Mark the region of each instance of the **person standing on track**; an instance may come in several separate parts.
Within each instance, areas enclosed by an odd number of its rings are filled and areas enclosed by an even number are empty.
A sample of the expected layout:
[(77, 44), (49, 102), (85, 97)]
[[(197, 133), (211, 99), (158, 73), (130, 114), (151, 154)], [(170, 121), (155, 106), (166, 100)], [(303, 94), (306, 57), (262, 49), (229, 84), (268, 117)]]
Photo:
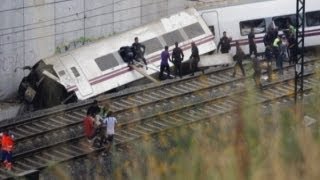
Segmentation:
[(117, 123), (117, 119), (113, 116), (113, 112), (111, 111), (109, 111), (106, 118), (104, 120), (104, 124), (106, 127), (106, 135), (107, 141), (111, 144), (112, 144), (114, 137), (115, 131), (115, 127)]
[(289, 57), (289, 63), (290, 65), (295, 63), (296, 61), (296, 57), (297, 53), (296, 48), (296, 42), (295, 35), (292, 33), (290, 33), (288, 40)]
[(90, 143), (91, 143), (92, 139), (93, 140), (97, 133), (95, 126), (95, 122), (94, 124), (95, 119), (95, 115), (97, 115), (92, 112), (93, 111), (88, 111), (86, 116), (83, 121), (84, 125), (84, 131), (85, 135)]
[(249, 50), (249, 51), (250, 58), (253, 52), (256, 58), (257, 56), (257, 49), (256, 45), (255, 40), (254, 28), (251, 28), (251, 30), (249, 34), (248, 34)]
[(254, 72), (253, 76), (255, 83), (258, 88), (262, 89), (263, 85), (262, 87), (261, 80), (261, 70), (260, 63), (258, 58), (254, 58), (253, 61), (253, 66)]
[(198, 48), (194, 42), (192, 42), (191, 44), (192, 50), (191, 48), (192, 53), (190, 57), (190, 69), (192, 73), (190, 76), (194, 76), (195, 70), (196, 72), (198, 68), (198, 64), (200, 60), (199, 52)]
[(267, 62), (267, 67), (268, 77), (268, 81), (271, 81), (272, 79), (272, 61), (273, 57), (271, 45), (267, 45), (265, 51), (264, 56), (265, 54), (265, 59)]
[(12, 170), (12, 153), (14, 146), (14, 136), (11, 134), (7, 130), (3, 132), (1, 139), (1, 146), (2, 156), (1, 160), (4, 166), (7, 170)]
[(235, 77), (236, 73), (236, 70), (239, 65), (240, 70), (241, 69), (243, 76), (246, 76), (243, 66), (242, 62), (245, 56), (244, 52), (243, 51), (240, 46), (239, 42), (237, 40), (236, 42), (236, 53), (234, 57), (233, 57), (236, 62), (235, 66), (234, 67), (234, 71), (232, 77)]
[(175, 48), (173, 49), (172, 56), (172, 60), (174, 64), (175, 74), (175, 78), (176, 78), (178, 74), (181, 79), (182, 77), (182, 68), (181, 64), (184, 58), (184, 55), (182, 50), (179, 46), (178, 48), (178, 42), (175, 42)]

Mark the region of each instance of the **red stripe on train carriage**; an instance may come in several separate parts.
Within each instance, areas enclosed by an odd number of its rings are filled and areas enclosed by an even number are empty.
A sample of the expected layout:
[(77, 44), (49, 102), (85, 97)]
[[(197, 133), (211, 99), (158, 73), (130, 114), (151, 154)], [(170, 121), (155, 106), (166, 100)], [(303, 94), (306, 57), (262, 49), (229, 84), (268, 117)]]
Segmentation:
[[(129, 67), (124, 67), (122, 68), (117, 70), (101, 76), (94, 78), (89, 81), (91, 85), (94, 85), (106, 80), (110, 79), (119, 75), (132, 71)], [(214, 38), (215, 37), (211, 35), (200, 39), (194, 42), (198, 45), (201, 45), (213, 40)], [(160, 61), (160, 54), (157, 54), (153, 56), (149, 58), (148, 57), (149, 62), (153, 63), (157, 61)], [(77, 91), (78, 89), (76, 85), (67, 88), (67, 91)], [(191, 48), (191, 44), (187, 44), (182, 46), (181, 45), (181, 49), (186, 50)]]

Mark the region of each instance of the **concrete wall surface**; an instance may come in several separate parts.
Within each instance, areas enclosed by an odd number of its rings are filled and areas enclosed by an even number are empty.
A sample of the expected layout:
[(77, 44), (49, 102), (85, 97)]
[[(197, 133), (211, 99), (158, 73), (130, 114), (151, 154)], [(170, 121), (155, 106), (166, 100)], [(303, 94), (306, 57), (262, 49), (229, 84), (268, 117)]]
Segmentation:
[[(199, 3), (199, 1), (181, 0), (1, 0), (0, 15), (0, 101), (16, 96), (18, 87), (22, 78), (29, 73), (27, 70), (23, 72), (20, 68), (24, 66), (31, 66), (41, 59), (52, 55), (56, 53), (60, 53), (70, 49), (78, 47), (88, 42), (136, 27), (140, 25), (180, 11), (188, 7)], [(201, 4), (204, 2), (227, 1), (225, 0), (204, 0)]]

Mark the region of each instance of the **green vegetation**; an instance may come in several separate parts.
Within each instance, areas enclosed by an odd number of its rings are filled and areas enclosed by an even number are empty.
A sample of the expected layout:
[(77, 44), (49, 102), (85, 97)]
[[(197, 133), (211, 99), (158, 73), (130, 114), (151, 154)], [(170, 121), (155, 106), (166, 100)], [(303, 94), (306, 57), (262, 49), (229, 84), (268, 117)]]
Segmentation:
[(92, 38), (80, 37), (80, 38), (73, 41), (68, 44), (64, 44), (57, 46), (55, 50), (55, 54), (59, 54), (63, 52), (68, 51), (73, 44), (73, 47), (75, 47), (78, 45), (76, 44), (81, 44), (81, 46), (85, 45), (85, 44), (99, 40), (105, 37)]

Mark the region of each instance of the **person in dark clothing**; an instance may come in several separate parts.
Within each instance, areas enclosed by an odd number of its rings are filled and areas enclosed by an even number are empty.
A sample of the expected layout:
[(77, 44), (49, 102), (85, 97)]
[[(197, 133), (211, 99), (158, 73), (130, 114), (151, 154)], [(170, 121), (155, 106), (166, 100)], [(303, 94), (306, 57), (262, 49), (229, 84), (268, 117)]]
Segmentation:
[[(146, 66), (147, 64), (146, 59), (144, 57), (145, 50), (146, 48), (143, 44), (139, 43), (139, 41), (138, 37), (135, 37), (134, 40), (134, 44), (133, 42), (132, 47), (134, 54), (134, 58), (136, 61), (140, 61), (140, 58), (144, 63)], [(147, 65), (146, 68), (147, 70)]]
[(179, 46), (178, 48), (178, 42), (175, 42), (175, 48), (173, 49), (172, 56), (172, 60), (174, 64), (175, 77), (177, 77), (178, 74), (181, 79), (182, 77), (182, 69), (181, 62), (183, 61), (184, 57), (184, 55), (182, 50)]
[(250, 58), (253, 52), (256, 58), (257, 56), (257, 49), (256, 44), (254, 38), (255, 40), (254, 28), (251, 28), (251, 30), (249, 34), (248, 34), (249, 50), (249, 51)]
[(279, 69), (279, 74), (283, 75), (283, 63), (286, 57), (287, 48), (285, 44), (284, 44), (282, 40), (281, 39), (278, 43), (279, 51), (279, 55), (277, 60), (276, 61), (277, 68)]
[(168, 46), (165, 46), (165, 50), (161, 53), (161, 63), (160, 68), (159, 79), (162, 80), (164, 79), (163, 74), (164, 71), (168, 72), (167, 73), (167, 78), (170, 78), (170, 71), (169, 62), (167, 61), (171, 61), (170, 56), (168, 49)]
[(242, 62), (245, 56), (244, 52), (243, 51), (240, 46), (239, 42), (237, 40), (236, 45), (236, 53), (234, 57), (233, 57), (236, 62), (235, 66), (234, 67), (234, 71), (232, 77), (235, 77), (236, 73), (236, 70), (239, 65), (239, 69), (240, 68), (243, 75), (244, 76), (246, 76), (245, 73)]
[(272, 56), (273, 58), (272, 53), (272, 49), (270, 45), (268, 45), (267, 47), (266, 45), (265, 53), (265, 57), (267, 61), (267, 62), (271, 62), (272, 60)]
[(274, 41), (277, 37), (278, 39), (279, 33), (277, 28), (272, 28), (270, 32), (268, 33), (270, 33), (272, 42), (274, 42)]
[(290, 65), (295, 63), (296, 59), (297, 52), (296, 49), (296, 42), (295, 35), (292, 33), (291, 32), (288, 39), (289, 57), (289, 63)]
[(96, 115), (100, 113), (100, 108), (98, 104), (98, 101), (96, 100), (94, 100), (92, 105), (88, 108), (87, 113), (87, 115)]
[(228, 53), (231, 48), (230, 42), (231, 40), (227, 37), (226, 32), (223, 32), (223, 37), (220, 39), (217, 50), (218, 52), (221, 46), (221, 53)]
[(271, 45), (267, 45), (265, 51), (265, 57), (267, 62), (267, 66), (268, 70), (267, 68), (268, 74), (268, 81), (271, 81), (272, 79), (272, 58), (273, 58)]
[(263, 40), (265, 47), (270, 46), (272, 45), (273, 39), (272, 41), (272, 36), (270, 32), (267, 32), (264, 37)]
[(253, 66), (254, 72), (253, 76), (255, 83), (258, 88), (262, 88), (261, 79), (261, 70), (260, 63), (258, 59), (259, 58), (254, 58), (253, 61)]
[(129, 46), (123, 46), (125, 47), (121, 47), (119, 51), (120, 56), (121, 56), (124, 61), (124, 62), (128, 63), (128, 67), (129, 65), (133, 65), (134, 63), (134, 55), (133, 48)]
[(198, 64), (200, 60), (199, 52), (198, 48), (194, 42), (192, 42), (191, 45), (192, 49), (192, 53), (190, 57), (190, 69), (192, 73), (191, 76), (194, 76), (194, 72), (198, 69)]

